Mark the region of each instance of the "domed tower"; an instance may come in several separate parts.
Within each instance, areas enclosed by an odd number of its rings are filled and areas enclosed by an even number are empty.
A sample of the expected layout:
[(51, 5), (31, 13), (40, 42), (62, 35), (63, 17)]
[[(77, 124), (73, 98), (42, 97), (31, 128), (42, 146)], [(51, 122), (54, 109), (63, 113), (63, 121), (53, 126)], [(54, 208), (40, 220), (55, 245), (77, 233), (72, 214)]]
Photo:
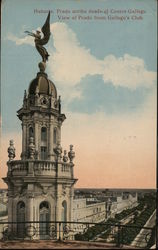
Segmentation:
[(41, 71), (37, 74), (36, 78), (31, 81), (28, 91), (28, 95), (26, 91), (24, 93), (23, 106), (18, 112), (18, 116), (22, 123), (22, 156), (21, 154), (22, 159), (26, 159), (29, 157), (30, 151), (29, 153), (30, 138), (33, 138), (35, 140), (33, 142), (35, 147), (34, 154), (35, 159), (42, 160), (55, 160), (55, 154), (54, 150), (58, 143), (60, 143), (61, 137), (61, 126), (63, 122), (66, 118), (64, 114), (61, 114), (61, 109), (60, 98), (61, 97), (57, 98), (57, 91), (54, 83), (49, 80), (46, 73)]
[[(50, 234), (49, 233), (44, 223), (51, 221), (72, 221), (73, 184), (77, 181), (74, 178), (73, 167), (74, 169), (73, 159), (75, 155), (72, 144), (68, 153), (68, 155), (65, 149), (62, 156), (61, 137), (61, 128), (63, 121), (67, 118), (61, 112), (60, 95), (58, 98), (56, 88), (53, 82), (50, 80), (45, 72), (46, 64), (44, 60), (39, 63), (39, 71), (35, 79), (32, 80), (27, 91), (24, 92), (24, 96), (22, 108), (17, 111), (18, 117), (22, 123), (22, 147), (21, 160), (14, 160), (15, 154), (15, 150), (12, 139), (8, 150), (9, 161), (7, 162), (8, 168), (7, 178), (3, 178), (8, 186), (8, 222), (28, 222), (38, 221), (43, 223), (34, 226), (41, 230), (45, 230), (42, 235)], [(10, 229), (13, 235), (18, 238), (23, 237), (26, 232), (26, 227), (27, 223), (17, 224), (13, 224)], [(35, 234), (35, 238), (39, 238), (39, 234)]]

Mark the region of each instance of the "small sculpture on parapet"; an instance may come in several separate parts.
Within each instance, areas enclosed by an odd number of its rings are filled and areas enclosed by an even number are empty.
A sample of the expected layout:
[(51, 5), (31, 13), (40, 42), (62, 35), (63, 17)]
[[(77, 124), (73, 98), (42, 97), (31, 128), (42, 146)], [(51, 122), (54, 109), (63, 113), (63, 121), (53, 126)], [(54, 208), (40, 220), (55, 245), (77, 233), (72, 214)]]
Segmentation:
[(73, 150), (73, 145), (70, 145), (70, 151), (68, 152), (68, 156), (70, 160), (70, 163), (73, 163), (73, 159), (75, 158), (75, 152)]
[(54, 149), (55, 154), (56, 153), (58, 161), (59, 160), (60, 160), (62, 156), (61, 157), (62, 153), (62, 148), (60, 144), (60, 141), (58, 141), (57, 145)]
[(65, 149), (64, 152), (63, 161), (66, 163), (68, 160), (67, 151)]
[(12, 140), (10, 140), (10, 146), (8, 148), (8, 155), (9, 161), (12, 161), (15, 157), (15, 152), (14, 141)]

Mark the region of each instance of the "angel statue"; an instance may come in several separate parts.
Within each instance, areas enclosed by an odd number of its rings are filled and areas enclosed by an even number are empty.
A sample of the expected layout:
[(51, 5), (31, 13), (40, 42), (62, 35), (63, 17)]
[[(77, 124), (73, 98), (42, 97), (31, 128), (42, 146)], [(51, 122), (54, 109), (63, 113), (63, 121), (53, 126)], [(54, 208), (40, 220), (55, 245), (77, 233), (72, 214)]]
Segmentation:
[(44, 38), (41, 38), (41, 34), (39, 33), (42, 33), (38, 30), (36, 30), (36, 33), (28, 32), (30, 31), (25, 31), (25, 33), (27, 33), (29, 35), (34, 37), (35, 46), (37, 50), (40, 54), (42, 57), (44, 64), (47, 60), (48, 62), (48, 57), (49, 55), (47, 51), (43, 46), (43, 45), (47, 44), (50, 37), (50, 10), (47, 17), (47, 18), (45, 22), (45, 23), (41, 29), (41, 32), (42, 30), (44, 36), (42, 37)]

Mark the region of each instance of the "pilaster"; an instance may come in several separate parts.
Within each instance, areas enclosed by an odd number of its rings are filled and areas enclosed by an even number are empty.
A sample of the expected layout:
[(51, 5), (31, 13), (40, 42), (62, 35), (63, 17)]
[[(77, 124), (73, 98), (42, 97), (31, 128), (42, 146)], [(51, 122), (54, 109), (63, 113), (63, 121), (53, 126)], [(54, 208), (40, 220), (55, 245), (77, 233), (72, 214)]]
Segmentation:
[(27, 149), (26, 150), (26, 145), (27, 137), (26, 139), (27, 133), (27, 127), (26, 122), (23, 122), (22, 125), (22, 150), (23, 158), (25, 158), (25, 154)]

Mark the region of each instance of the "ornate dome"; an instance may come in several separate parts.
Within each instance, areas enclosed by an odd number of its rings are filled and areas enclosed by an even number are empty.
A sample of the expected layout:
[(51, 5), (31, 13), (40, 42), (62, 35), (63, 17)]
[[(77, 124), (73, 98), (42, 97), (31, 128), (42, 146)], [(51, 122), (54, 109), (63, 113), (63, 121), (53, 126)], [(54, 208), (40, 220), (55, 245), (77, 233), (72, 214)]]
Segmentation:
[(36, 93), (41, 94), (49, 95), (53, 95), (53, 97), (57, 98), (57, 91), (55, 86), (54, 83), (47, 78), (47, 74), (39, 72), (38, 74), (37, 72), (37, 77), (31, 81), (28, 92), (31, 95), (35, 95)]

